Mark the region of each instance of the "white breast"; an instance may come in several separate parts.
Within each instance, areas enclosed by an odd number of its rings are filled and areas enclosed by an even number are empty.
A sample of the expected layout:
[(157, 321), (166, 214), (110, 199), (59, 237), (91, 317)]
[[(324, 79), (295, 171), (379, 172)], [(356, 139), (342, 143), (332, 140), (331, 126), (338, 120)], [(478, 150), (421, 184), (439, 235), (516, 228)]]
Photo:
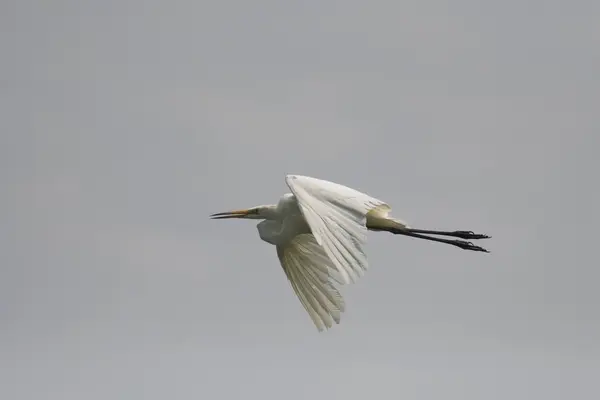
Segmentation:
[(278, 219), (274, 220), (267, 220), (260, 222), (257, 226), (260, 238), (266, 242), (275, 245), (285, 245), (298, 235), (304, 233), (310, 233), (311, 231), (303, 215), (293, 194), (289, 193), (282, 196), (277, 206)]

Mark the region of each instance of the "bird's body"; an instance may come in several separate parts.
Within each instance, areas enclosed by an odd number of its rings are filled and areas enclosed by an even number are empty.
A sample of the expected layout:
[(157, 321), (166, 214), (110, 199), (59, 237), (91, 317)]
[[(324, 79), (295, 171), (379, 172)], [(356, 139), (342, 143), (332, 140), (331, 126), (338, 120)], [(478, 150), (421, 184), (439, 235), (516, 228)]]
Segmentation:
[(282, 196), (277, 205), (269, 205), (212, 215), (213, 218), (239, 218), (264, 219), (257, 226), (260, 239), (275, 246), (282, 266), (296, 294), (319, 330), (331, 327), (334, 323), (339, 323), (341, 313), (344, 309), (344, 301), (334, 284), (350, 284), (360, 278), (369, 267), (364, 249), (366, 241), (367, 230), (384, 231), (450, 244), (469, 250), (487, 251), (466, 241), (435, 238), (422, 234), (433, 234), (474, 239), (488, 238), (468, 231), (457, 231), (451, 232), (418, 230), (410, 228), (406, 223), (389, 215), (391, 207), (383, 201), (342, 185), (319, 179), (296, 175), (287, 175), (286, 180), (291, 192)]
[(261, 239), (266, 242), (275, 245), (284, 245), (294, 238), (296, 235), (311, 232), (310, 228), (307, 223), (301, 212), (295, 196), (291, 193), (287, 193), (282, 196), (274, 210), (273, 215), (258, 224), (257, 228)]

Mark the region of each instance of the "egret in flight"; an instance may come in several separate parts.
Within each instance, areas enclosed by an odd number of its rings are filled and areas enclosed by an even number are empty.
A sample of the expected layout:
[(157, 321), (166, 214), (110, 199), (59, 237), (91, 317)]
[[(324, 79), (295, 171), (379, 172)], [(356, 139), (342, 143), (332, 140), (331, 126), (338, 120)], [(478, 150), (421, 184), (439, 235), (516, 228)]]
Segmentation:
[(324, 180), (298, 175), (286, 175), (286, 182), (291, 192), (283, 195), (277, 205), (264, 205), (251, 208), (213, 214), (212, 219), (242, 218), (263, 220), (257, 226), (260, 238), (275, 246), (282, 267), (295, 293), (320, 332), (340, 321), (340, 314), (344, 311), (345, 303), (335, 284), (342, 285), (356, 282), (368, 268), (367, 258), (363, 249), (366, 242), (367, 230), (387, 232), (452, 245), (465, 250), (488, 252), (485, 249), (465, 240), (439, 238), (428, 235), (452, 237), (469, 240), (490, 238), (489, 236), (468, 231), (446, 231), (414, 229), (401, 220), (390, 216), (391, 207), (382, 201), (348, 187)]

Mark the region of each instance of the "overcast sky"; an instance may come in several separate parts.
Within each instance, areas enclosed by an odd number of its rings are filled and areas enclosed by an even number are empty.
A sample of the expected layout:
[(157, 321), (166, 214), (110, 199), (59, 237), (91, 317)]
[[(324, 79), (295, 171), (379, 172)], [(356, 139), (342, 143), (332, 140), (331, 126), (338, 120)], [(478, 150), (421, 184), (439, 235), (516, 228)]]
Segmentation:
[[(590, 0), (424, 1), (262, 1), (4, 0), (0, 6), (0, 178), (2, 186), (0, 240), (0, 398), (8, 400), (183, 399), (321, 399), (584, 400), (600, 398), (600, 263), (597, 255), (600, 160), (600, 2)], [(209, 221), (212, 212), (276, 202), (286, 190), (285, 173), (314, 176), (355, 187), (391, 204), (394, 214), (418, 228), (474, 230), (494, 236), (485, 243), (491, 254), (462, 251), (453, 247), (380, 233), (369, 234), (369, 270), (359, 283), (341, 288), (348, 306), (340, 325), (319, 334), (288, 284), (273, 247), (259, 240), (254, 221)]]

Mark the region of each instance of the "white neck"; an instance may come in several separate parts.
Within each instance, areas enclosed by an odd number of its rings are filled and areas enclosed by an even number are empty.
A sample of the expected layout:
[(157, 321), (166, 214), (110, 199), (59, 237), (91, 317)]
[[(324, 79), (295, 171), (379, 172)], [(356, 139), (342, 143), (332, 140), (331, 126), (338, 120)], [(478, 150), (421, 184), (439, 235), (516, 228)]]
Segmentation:
[(279, 218), (280, 213), (278, 209), (277, 205), (264, 205), (266, 206), (261, 206), (257, 207), (259, 211), (258, 214), (259, 218), (267, 220), (278, 220)]

